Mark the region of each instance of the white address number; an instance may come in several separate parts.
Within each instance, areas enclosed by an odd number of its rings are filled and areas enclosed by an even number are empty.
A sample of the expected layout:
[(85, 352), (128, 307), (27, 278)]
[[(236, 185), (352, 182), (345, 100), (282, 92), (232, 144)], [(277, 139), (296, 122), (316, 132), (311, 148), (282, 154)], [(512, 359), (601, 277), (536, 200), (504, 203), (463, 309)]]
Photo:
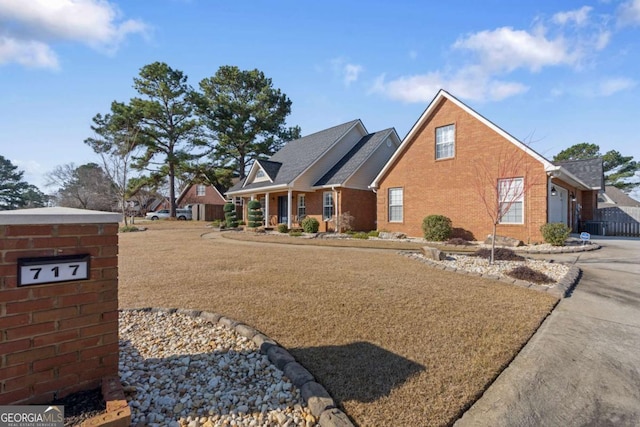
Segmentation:
[(88, 265), (88, 256), (81, 256), (70, 259), (69, 257), (51, 257), (39, 259), (19, 260), (19, 275), (18, 286), (50, 283), (88, 279), (89, 270)]

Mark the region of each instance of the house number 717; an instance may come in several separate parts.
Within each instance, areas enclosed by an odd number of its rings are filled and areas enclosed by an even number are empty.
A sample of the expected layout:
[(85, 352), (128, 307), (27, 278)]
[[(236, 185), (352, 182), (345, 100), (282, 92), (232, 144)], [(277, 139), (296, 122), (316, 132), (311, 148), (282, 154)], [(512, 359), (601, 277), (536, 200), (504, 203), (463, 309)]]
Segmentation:
[(84, 280), (89, 278), (89, 256), (79, 256), (75, 257), (55, 257), (24, 259), (19, 261), (19, 286), (52, 283), (66, 281)]

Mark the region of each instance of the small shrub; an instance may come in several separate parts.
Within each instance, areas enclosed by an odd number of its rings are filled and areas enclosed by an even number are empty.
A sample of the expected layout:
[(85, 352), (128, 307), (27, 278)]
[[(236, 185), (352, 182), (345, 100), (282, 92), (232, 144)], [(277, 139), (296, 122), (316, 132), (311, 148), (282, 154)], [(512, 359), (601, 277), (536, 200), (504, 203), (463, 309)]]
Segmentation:
[(119, 228), (119, 232), (124, 232), (122, 233), (129, 232), (135, 232), (140, 231), (136, 226), (128, 225)]
[(446, 243), (448, 245), (454, 245), (458, 246), (459, 245), (466, 246), (470, 245), (470, 242), (462, 238), (457, 237), (449, 239)]
[(352, 230), (349, 230), (345, 231), (345, 235), (346, 234), (350, 236), (354, 235), (355, 233), (356, 235), (356, 231)]
[[(494, 256), (494, 260), (507, 261), (523, 261), (525, 258), (517, 254), (513, 250), (506, 248), (495, 248)], [(491, 253), (491, 248), (481, 248), (474, 253), (474, 255), (486, 259), (490, 259)]]
[(210, 225), (212, 227), (220, 227), (221, 221), (216, 219), (217, 220), (213, 220)]
[(529, 267), (525, 266), (519, 266), (510, 271), (506, 274), (510, 277), (517, 279), (540, 284), (541, 283), (551, 283), (555, 281), (545, 274), (541, 272), (534, 270)]
[(422, 225), (422, 229), (424, 233), (424, 238), (429, 241), (444, 241), (448, 239), (452, 232), (452, 225), (451, 221), (448, 217), (441, 215), (431, 215), (424, 218)]
[(278, 232), (283, 233), (287, 233), (289, 230), (287, 224), (281, 223), (282, 224), (278, 224), (277, 227)]
[(234, 203), (229, 202), (224, 205), (223, 209), (225, 213), (225, 228), (234, 228), (238, 226), (236, 215), (236, 208)]
[(357, 239), (363, 239), (365, 240), (369, 238), (369, 237), (368, 233), (362, 232), (356, 232), (352, 234), (351, 233), (351, 237)]
[(371, 237), (379, 237), (380, 232), (377, 230), (372, 230), (368, 232), (368, 236)]
[(308, 217), (304, 218), (301, 224), (302, 227), (305, 233), (317, 233), (319, 228), (319, 224), (318, 220), (312, 217)]
[(543, 225), (540, 229), (545, 241), (546, 242), (554, 246), (564, 246), (566, 240), (569, 236), (572, 230), (566, 225), (562, 223), (548, 223)]
[(289, 236), (296, 237), (302, 236), (302, 231), (293, 229), (288, 232)]

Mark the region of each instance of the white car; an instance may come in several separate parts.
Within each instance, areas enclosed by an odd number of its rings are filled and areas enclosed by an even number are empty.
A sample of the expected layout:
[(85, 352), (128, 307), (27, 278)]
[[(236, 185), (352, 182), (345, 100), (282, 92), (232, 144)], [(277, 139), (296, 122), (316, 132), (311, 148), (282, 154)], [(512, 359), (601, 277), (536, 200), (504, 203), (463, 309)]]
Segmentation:
[[(170, 217), (170, 209), (164, 209), (154, 212), (150, 212), (146, 214), (146, 219), (155, 220), (162, 219)], [(179, 220), (192, 220), (192, 211), (189, 209), (176, 209), (176, 218)]]

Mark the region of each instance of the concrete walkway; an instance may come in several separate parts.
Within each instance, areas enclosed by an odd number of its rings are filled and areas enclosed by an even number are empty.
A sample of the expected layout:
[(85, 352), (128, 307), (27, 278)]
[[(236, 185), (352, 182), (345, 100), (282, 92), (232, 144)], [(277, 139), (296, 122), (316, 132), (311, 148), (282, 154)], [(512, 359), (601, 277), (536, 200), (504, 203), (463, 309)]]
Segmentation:
[(640, 426), (640, 239), (593, 239), (604, 247), (600, 250), (576, 254), (550, 255), (555, 260), (576, 263), (583, 271), (583, 276), (571, 296), (561, 301), (554, 311), (510, 365), (471, 408), (455, 423), (456, 427), (481, 426)]

